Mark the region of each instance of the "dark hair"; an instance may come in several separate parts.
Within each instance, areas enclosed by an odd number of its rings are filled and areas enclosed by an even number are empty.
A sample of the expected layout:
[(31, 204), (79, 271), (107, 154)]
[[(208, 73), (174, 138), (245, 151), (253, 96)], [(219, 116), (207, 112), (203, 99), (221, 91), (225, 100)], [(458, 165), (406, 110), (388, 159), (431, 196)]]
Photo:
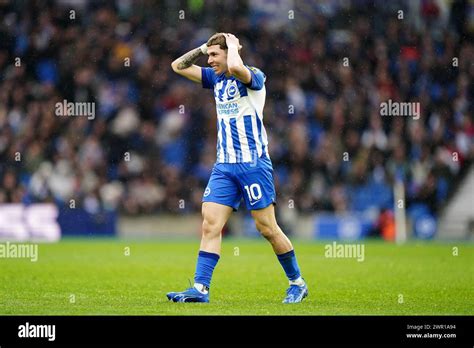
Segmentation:
[(216, 33), (210, 37), (206, 44), (208, 47), (214, 45), (219, 45), (221, 49), (226, 50), (228, 49), (226, 42), (226, 39), (223, 33)]
[[(214, 45), (219, 45), (220, 48), (227, 51), (228, 47), (226, 43), (226, 39), (224, 35), (224, 33), (220, 32), (221, 33), (216, 33), (210, 37), (206, 44), (208, 47)], [(240, 52), (242, 47), (240, 46), (238, 49), (239, 54)]]

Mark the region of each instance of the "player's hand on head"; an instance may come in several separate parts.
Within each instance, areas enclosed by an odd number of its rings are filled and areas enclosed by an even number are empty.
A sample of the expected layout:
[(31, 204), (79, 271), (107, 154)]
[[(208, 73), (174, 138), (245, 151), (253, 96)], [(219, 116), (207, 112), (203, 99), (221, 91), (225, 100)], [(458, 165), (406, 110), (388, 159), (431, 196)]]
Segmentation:
[(226, 39), (226, 43), (228, 47), (234, 45), (239, 49), (243, 48), (242, 47), (240, 44), (239, 39), (234, 35), (230, 33), (224, 33), (224, 35)]

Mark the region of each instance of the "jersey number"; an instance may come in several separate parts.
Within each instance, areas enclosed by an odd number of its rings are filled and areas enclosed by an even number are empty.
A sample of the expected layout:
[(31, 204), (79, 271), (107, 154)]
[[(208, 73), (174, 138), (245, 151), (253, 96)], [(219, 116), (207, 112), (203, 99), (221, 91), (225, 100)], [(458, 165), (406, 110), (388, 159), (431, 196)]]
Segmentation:
[(247, 185), (244, 186), (250, 201), (255, 200), (259, 200), (262, 196), (260, 185), (256, 183), (253, 184), (249, 186)]

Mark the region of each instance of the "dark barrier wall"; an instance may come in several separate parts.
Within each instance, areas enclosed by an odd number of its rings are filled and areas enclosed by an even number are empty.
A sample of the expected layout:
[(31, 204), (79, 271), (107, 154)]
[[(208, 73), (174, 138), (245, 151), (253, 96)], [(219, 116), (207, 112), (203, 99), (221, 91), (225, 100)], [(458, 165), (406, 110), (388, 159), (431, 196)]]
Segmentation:
[(74, 235), (89, 236), (112, 236), (116, 234), (118, 214), (114, 211), (101, 210), (93, 213), (89, 212), (82, 208), (71, 209), (67, 206), (59, 207), (58, 222), (61, 228), (62, 236)]

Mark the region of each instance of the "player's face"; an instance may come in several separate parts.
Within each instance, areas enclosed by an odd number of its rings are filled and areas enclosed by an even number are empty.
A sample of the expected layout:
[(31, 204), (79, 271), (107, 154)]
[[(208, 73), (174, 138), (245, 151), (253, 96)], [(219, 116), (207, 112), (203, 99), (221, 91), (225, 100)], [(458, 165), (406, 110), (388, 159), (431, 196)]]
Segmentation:
[(213, 68), (215, 73), (219, 74), (223, 73), (227, 71), (227, 53), (225, 50), (221, 49), (219, 45), (213, 45), (208, 47), (207, 51), (208, 55), (208, 64)]

